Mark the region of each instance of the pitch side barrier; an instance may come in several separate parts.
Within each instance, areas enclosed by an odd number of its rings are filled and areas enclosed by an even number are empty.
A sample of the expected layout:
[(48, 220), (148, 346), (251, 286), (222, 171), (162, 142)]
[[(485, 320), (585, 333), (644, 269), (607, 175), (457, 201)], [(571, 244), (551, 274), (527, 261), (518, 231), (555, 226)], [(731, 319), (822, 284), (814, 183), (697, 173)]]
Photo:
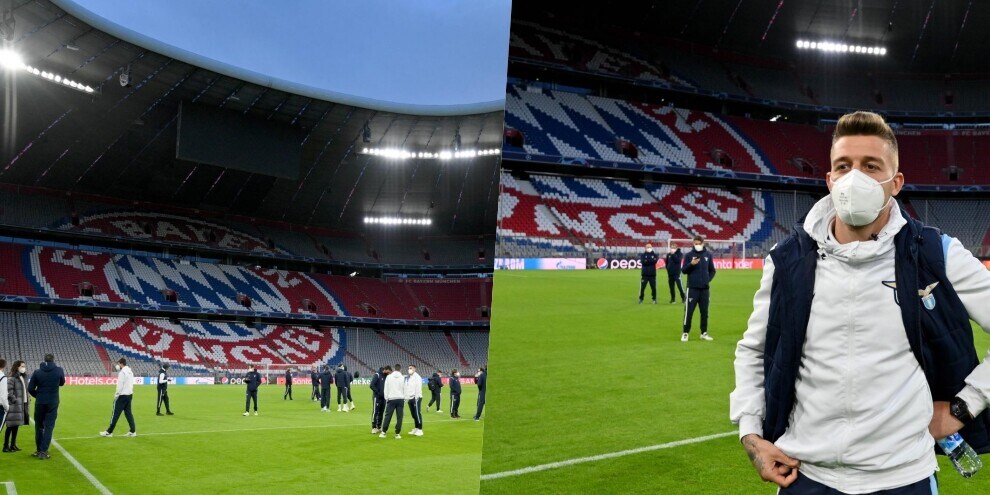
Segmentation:
[[(598, 258), (592, 265), (586, 258), (496, 258), (495, 270), (554, 270), (619, 269), (638, 270), (642, 268), (642, 264), (638, 258)], [(714, 263), (717, 270), (730, 269), (762, 269), (764, 260), (760, 258), (715, 258)], [(665, 259), (660, 259), (656, 265), (657, 269), (666, 269)]]

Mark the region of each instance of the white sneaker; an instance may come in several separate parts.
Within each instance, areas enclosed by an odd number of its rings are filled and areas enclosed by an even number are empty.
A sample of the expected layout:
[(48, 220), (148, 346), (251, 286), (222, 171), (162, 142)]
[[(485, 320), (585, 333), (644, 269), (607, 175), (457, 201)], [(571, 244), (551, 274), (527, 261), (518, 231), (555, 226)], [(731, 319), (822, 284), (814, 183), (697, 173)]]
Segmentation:
[(352, 402), (349, 407), (349, 410), (354, 410), (355, 408), (355, 406), (353, 402)]
[(689, 335), (686, 333), (682, 333), (681, 340), (683, 342), (687, 342), (688, 340)]
[(258, 416), (259, 413), (256, 411), (254, 413), (255, 416)]
[(342, 410), (340, 405), (338, 405), (338, 407), (337, 412), (341, 412)]
[(113, 434), (106, 431), (103, 431), (98, 434), (103, 437), (108, 437), (108, 438), (113, 436)]
[(417, 429), (413, 431), (412, 434), (416, 436), (423, 436), (424, 433), (423, 432), (421, 429)]
[(383, 430), (379, 435), (379, 438), (386, 438), (386, 434)]
[(714, 339), (706, 333), (702, 333), (700, 337), (702, 340), (709, 341), (713, 341)]
[(377, 428), (372, 428), (371, 434), (375, 434), (379, 433), (380, 430)]
[(443, 411), (439, 409), (435, 411), (438, 413), (443, 413)]
[(328, 412), (328, 408), (324, 408), (326, 407), (322, 408), (321, 407), (321, 412)]
[(125, 434), (125, 437), (136, 437), (137, 435), (137, 433), (135, 432), (129, 432)]
[(249, 412), (245, 411), (247, 412), (243, 413), (243, 416), (249, 416)]
[(401, 439), (401, 435), (397, 433), (396, 435), (395, 433), (395, 438), (397, 439)]

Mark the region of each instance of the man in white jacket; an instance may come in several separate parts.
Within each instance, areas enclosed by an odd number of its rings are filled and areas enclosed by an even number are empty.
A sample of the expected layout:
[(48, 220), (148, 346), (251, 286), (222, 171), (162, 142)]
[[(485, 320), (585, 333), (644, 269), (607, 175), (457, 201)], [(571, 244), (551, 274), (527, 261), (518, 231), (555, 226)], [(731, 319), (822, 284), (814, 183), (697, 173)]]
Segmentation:
[[(939, 293), (940, 312), (955, 298), (978, 324), (990, 330), (990, 272), (954, 238), (940, 237), (945, 260), (943, 288), (922, 280), (916, 297), (896, 290), (905, 281), (896, 276), (907, 256), (899, 246), (908, 244), (900, 231), (915, 232), (916, 221), (905, 219), (894, 197), (905, 183), (898, 167), (896, 136), (878, 114), (859, 112), (841, 117), (834, 132), (828, 186), (831, 194), (814, 205), (796, 234), (773, 248), (768, 256), (748, 327), (735, 352), (736, 387), (730, 396), (730, 419), (739, 426), (740, 440), (761, 478), (781, 486), (780, 494), (865, 493), (936, 494), (934, 440), (953, 434), (978, 417), (987, 408), (990, 395), (990, 363), (975, 365), (951, 396), (936, 401), (926, 373), (953, 367), (949, 363), (927, 361), (915, 348), (930, 350), (932, 343), (906, 331), (916, 323), (902, 318), (903, 306), (924, 304), (924, 312), (937, 308), (933, 293)], [(810, 256), (785, 258), (807, 236)], [(795, 362), (785, 373), (777, 361)], [(793, 354), (782, 360), (781, 348)], [(910, 240), (922, 244), (921, 234)], [(808, 277), (795, 277), (793, 273), (807, 273)]]
[(421, 411), (422, 391), (422, 377), (417, 373), (415, 365), (409, 365), (408, 370), (408, 375), (405, 382), (405, 397), (408, 403), (410, 411), (414, 421), (414, 428), (410, 433), (415, 436), (423, 436), (423, 424)]
[(128, 437), (136, 437), (136, 428), (134, 418), (132, 412), (132, 401), (134, 381), (134, 376), (132, 370), (126, 363), (126, 359), (121, 357), (115, 366), (118, 371), (118, 377), (116, 390), (114, 400), (114, 406), (110, 426), (104, 431), (99, 434), (104, 437), (112, 437), (116, 424), (122, 412), (125, 416), (129, 426), (129, 432), (124, 435)]
[(397, 363), (394, 368), (386, 366), (383, 371), (386, 375), (384, 386), (384, 396), (386, 403), (384, 418), (379, 436), (381, 438), (385, 438), (388, 430), (393, 412), (396, 414), (395, 438), (400, 439), (401, 428), (404, 410), (405, 394), (405, 382), (400, 367)]

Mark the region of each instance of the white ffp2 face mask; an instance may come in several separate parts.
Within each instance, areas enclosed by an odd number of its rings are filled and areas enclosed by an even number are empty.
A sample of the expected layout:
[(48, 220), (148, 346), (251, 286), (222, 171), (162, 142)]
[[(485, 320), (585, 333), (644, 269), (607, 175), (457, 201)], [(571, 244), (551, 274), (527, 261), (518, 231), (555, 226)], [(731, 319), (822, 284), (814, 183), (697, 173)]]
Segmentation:
[(833, 187), (831, 192), (832, 200), (838, 216), (845, 224), (855, 227), (865, 226), (873, 222), (884, 208), (888, 205), (890, 200), (884, 201), (885, 194), (882, 185), (893, 180), (894, 175), (882, 182), (878, 182), (859, 170), (853, 169), (836, 181), (831, 181)]
[(704, 249), (704, 245), (694, 245), (694, 250), (698, 252), (700, 252)]

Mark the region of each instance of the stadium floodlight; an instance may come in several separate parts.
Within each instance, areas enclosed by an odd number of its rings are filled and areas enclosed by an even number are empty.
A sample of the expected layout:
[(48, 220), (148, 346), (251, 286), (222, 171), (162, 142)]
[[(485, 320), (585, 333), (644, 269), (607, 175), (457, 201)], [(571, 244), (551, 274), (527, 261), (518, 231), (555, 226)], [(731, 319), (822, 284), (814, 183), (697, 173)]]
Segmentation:
[(10, 71), (22, 71), (28, 74), (84, 93), (91, 94), (95, 93), (95, 89), (89, 86), (69, 78), (53, 73), (47, 71), (43, 71), (35, 67), (25, 64), (20, 55), (11, 50), (0, 50), (0, 67)]
[(485, 156), (492, 156), (501, 154), (501, 149), (497, 148), (479, 149), (462, 149), (458, 151), (444, 150), (435, 152), (421, 151), (412, 151), (396, 148), (376, 148), (362, 147), (360, 153), (368, 155), (378, 156), (392, 160), (423, 159), (437, 159), (446, 161), (456, 159), (470, 159)]
[(365, 224), (390, 226), (403, 225), (428, 226), (432, 224), (432, 220), (428, 218), (404, 218), (392, 216), (384, 216), (380, 217), (364, 217), (364, 222)]
[(23, 69), (25, 65), (20, 55), (12, 50), (5, 49), (0, 51), (0, 66), (1, 66), (8, 70), (16, 70)]
[(868, 46), (828, 41), (821, 41), (817, 42), (800, 39), (794, 44), (798, 49), (805, 50), (816, 50), (827, 53), (849, 53), (864, 54), (878, 56), (883, 56), (887, 54), (887, 50), (885, 47), (875, 46), (870, 47)]

